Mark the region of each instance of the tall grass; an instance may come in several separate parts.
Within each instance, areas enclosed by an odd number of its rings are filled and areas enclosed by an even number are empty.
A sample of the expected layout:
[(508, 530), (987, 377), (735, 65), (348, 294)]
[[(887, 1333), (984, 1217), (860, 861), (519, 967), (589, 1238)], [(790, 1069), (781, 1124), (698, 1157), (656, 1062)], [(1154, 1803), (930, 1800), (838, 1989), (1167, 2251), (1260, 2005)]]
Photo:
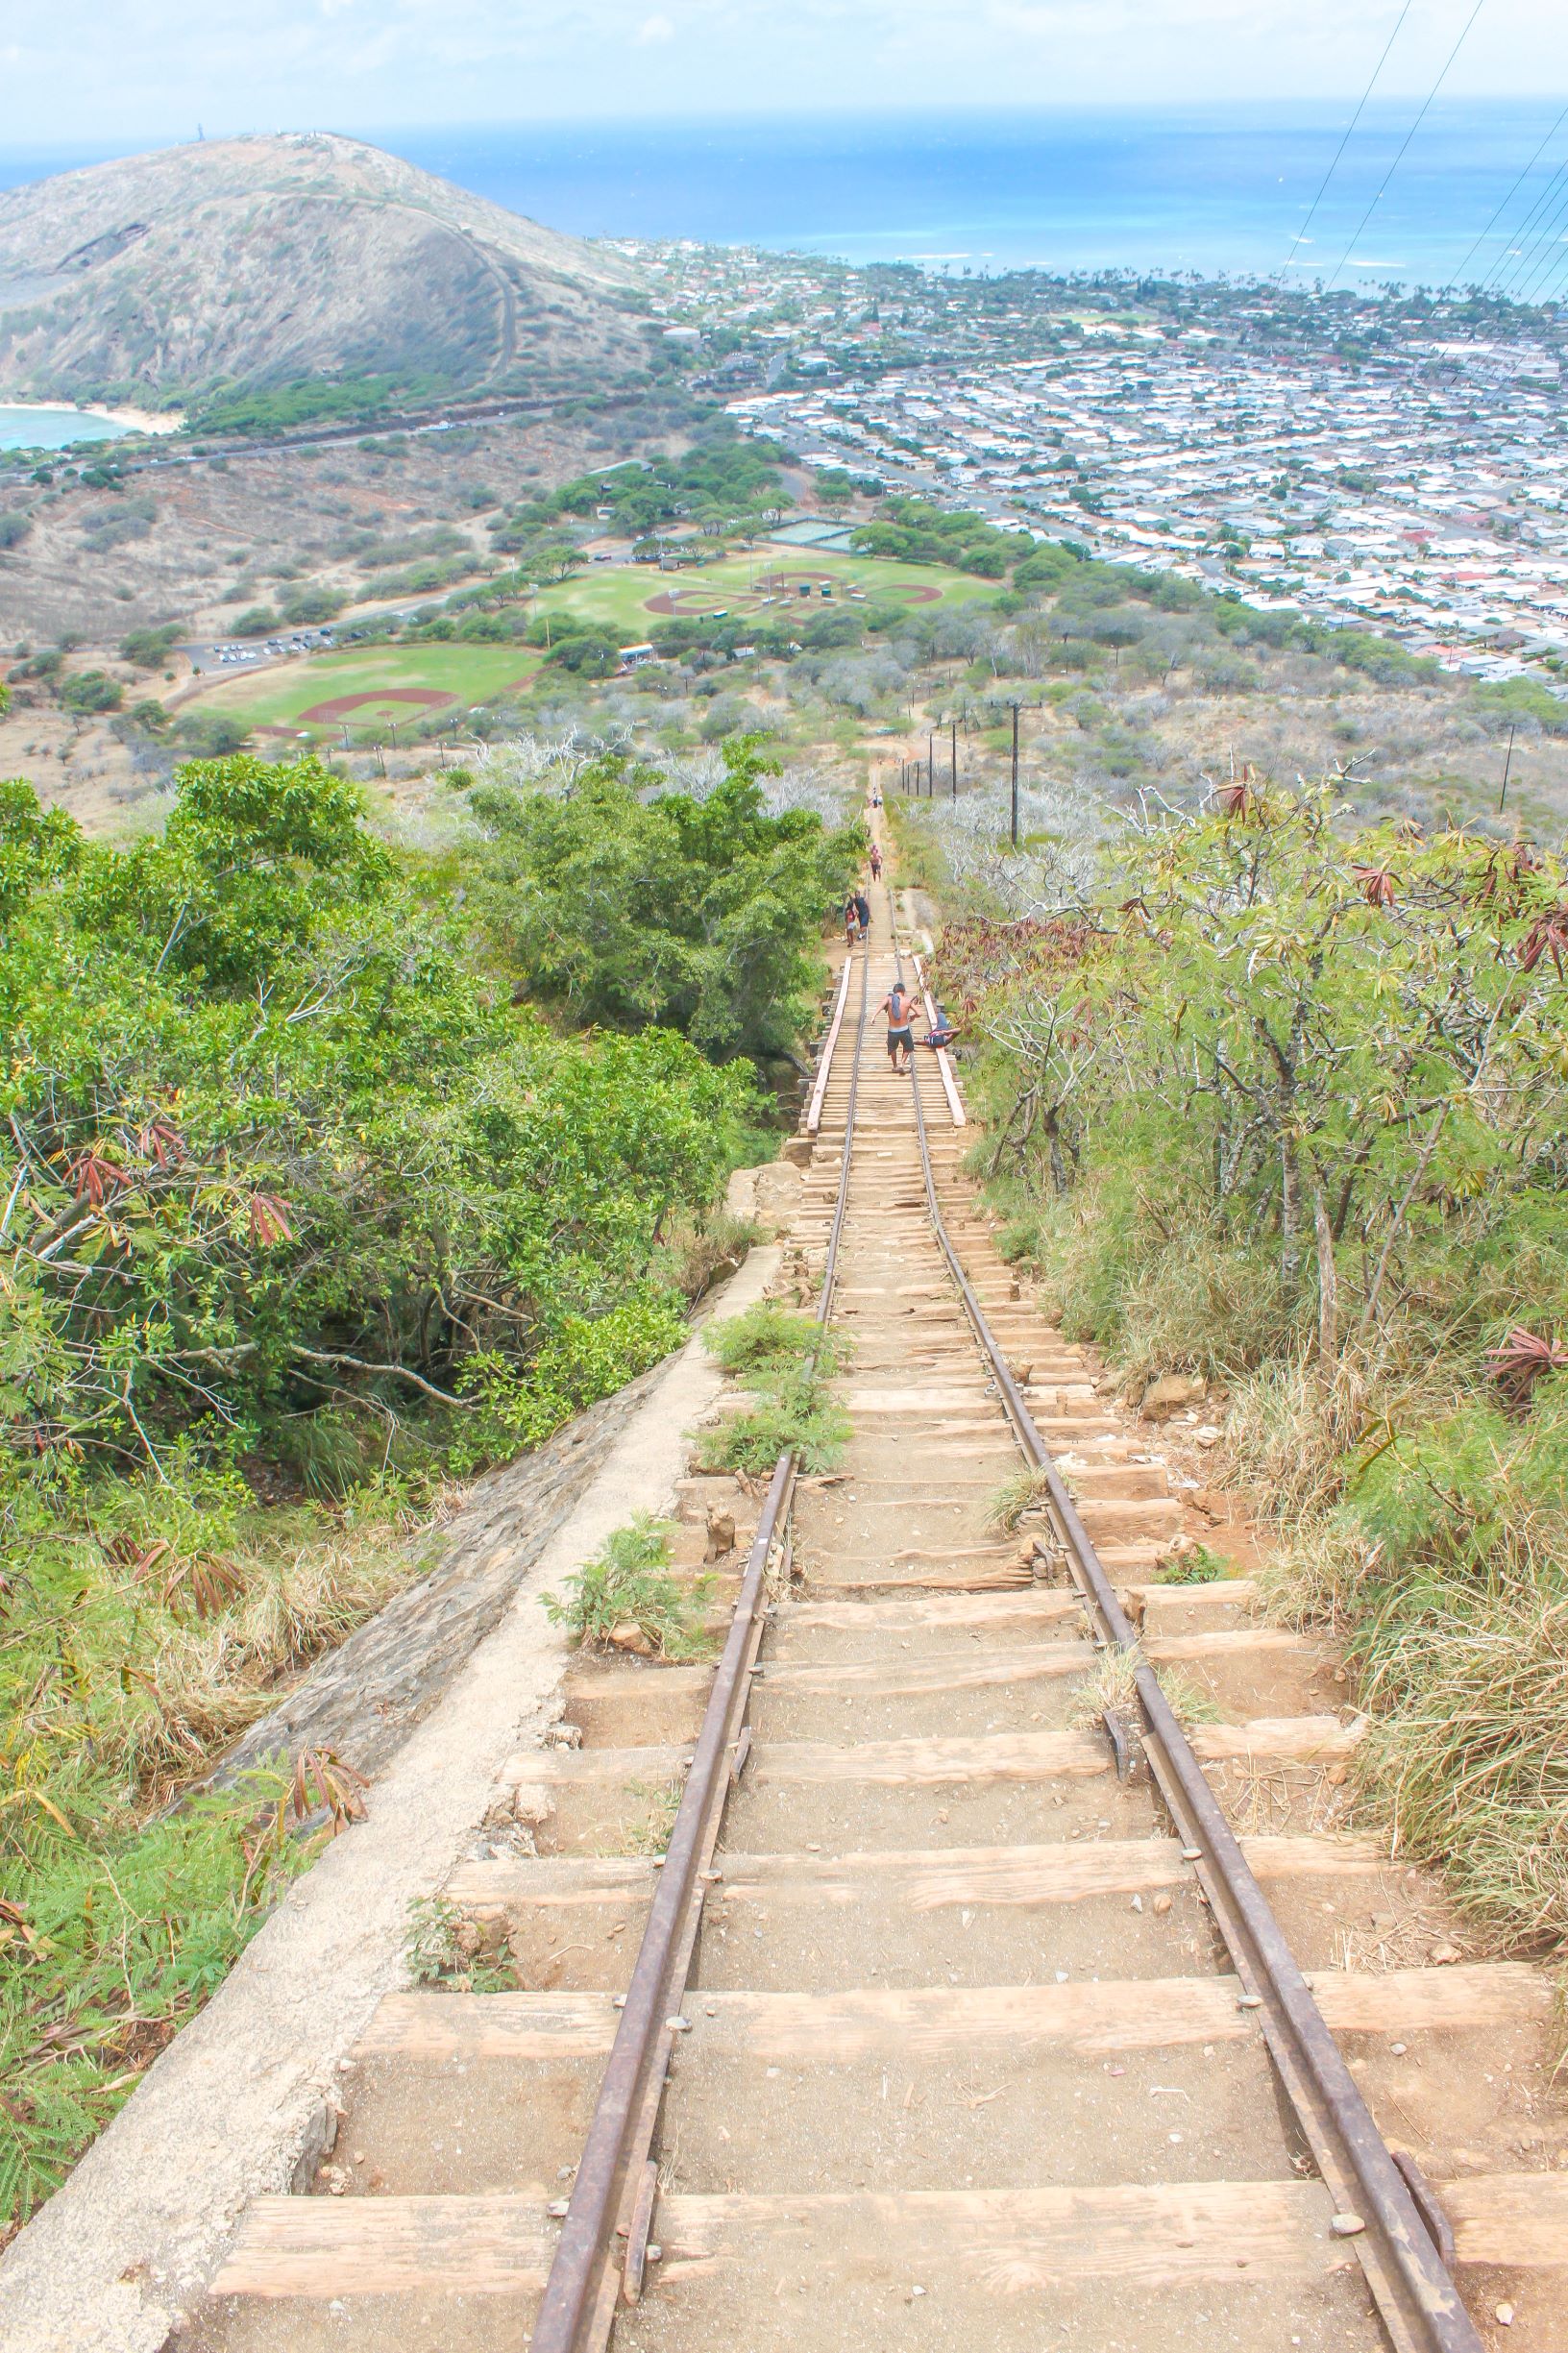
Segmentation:
[(146, 1480), (88, 1488), (34, 1524), (40, 1507), (23, 1487), (2, 1497), (11, 1558), (28, 1563), (0, 1597), (0, 2237), (23, 2220), (126, 2097), (145, 2067), (211, 1992), (312, 1850), (283, 1828), (277, 1810), (287, 1780), (268, 1771), (169, 1813), (168, 1802), (271, 1704), (280, 1677), (341, 1639), (419, 1569), (405, 1541), (413, 1498), (396, 1481), (330, 1510), (317, 1504), (257, 1506), (236, 1479), (189, 1467), (176, 1489)]
[(1098, 1341), (1132, 1390), (1164, 1372), (1203, 1374), (1222, 1434), (1212, 1461), (1277, 1532), (1262, 1582), (1276, 1615), (1336, 1633), (1370, 1728), (1352, 1768), (1362, 1816), (1384, 1823), (1398, 1851), (1438, 1865), (1482, 1932), (1508, 1945), (1568, 1939), (1568, 1373), (1544, 1370), (1568, 1334), (1568, 1063), (1563, 1057), (1568, 868), (1557, 853), (1457, 835), (1350, 834), (1332, 794), (1292, 797), (1251, 779), (1216, 796), (1213, 812), (1135, 830), (1091, 921), (1049, 925), (1019, 944), (1007, 925), (960, 925), (945, 978), (980, 1045), (970, 1075), (990, 1130), (972, 1156), (1006, 1218), (1008, 1254), (1031, 1261), (1070, 1335)]
[[(1185, 1213), (1170, 1206), (1151, 1217), (1116, 1170), (1063, 1200), (1033, 1203), (1029, 1251), (1073, 1332), (1102, 1342), (1130, 1379), (1177, 1368), (1203, 1372), (1218, 1384), (1223, 1440), (1216, 1459), (1276, 1533), (1260, 1578), (1271, 1615), (1302, 1627), (1329, 1628), (1345, 1643), (1354, 1699), (1370, 1720), (1351, 1771), (1360, 1816), (1387, 1831), (1396, 1852), (1436, 1867), (1480, 1931), (1527, 1949), (1568, 1941), (1568, 1375), (1539, 1385), (1527, 1418), (1507, 1417), (1479, 1385), (1475, 1327), (1496, 1331), (1541, 1274), (1528, 1241), (1512, 1270), (1490, 1257), (1476, 1276), (1443, 1253), (1418, 1263), (1397, 1311), (1365, 1348), (1347, 1348), (1327, 1378), (1311, 1352), (1311, 1318), (1290, 1311), (1269, 1261), (1214, 1239), (1198, 1214), (1184, 1231), (1165, 1232)], [(1017, 1180), (998, 1192), (1016, 1207)]]

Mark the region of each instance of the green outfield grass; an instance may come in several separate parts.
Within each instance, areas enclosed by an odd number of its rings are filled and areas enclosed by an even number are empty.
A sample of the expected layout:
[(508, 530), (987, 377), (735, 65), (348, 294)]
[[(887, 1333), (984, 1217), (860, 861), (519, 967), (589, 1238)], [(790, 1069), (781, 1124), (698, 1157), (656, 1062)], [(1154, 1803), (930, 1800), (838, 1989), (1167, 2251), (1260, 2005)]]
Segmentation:
[[(531, 678), (540, 666), (540, 655), (527, 647), (452, 645), (438, 642), (386, 646), (317, 655), (262, 673), (227, 678), (200, 698), (199, 708), (243, 715), (256, 729), (318, 742), (340, 741), (346, 726), (351, 741), (385, 740), (392, 723), (404, 727), (429, 714), (460, 722), (474, 706), (493, 699), (502, 689)], [(371, 698), (338, 714), (327, 707), (359, 697)], [(419, 695), (432, 698), (428, 703), (406, 699)]]
[[(938, 603), (953, 604), (995, 596), (1002, 585), (941, 567), (764, 545), (749, 555), (732, 555), (704, 566), (661, 574), (651, 566), (590, 568), (540, 593), (537, 609), (605, 622), (627, 632), (627, 643), (642, 640), (669, 613), (658, 609), (662, 601), (671, 600), (676, 612), (698, 613), (723, 604), (735, 616), (775, 621), (786, 606), (818, 613), (827, 601), (907, 602), (914, 609)], [(788, 585), (770, 600), (765, 581), (781, 576)], [(819, 585), (826, 583), (832, 594), (823, 600)], [(812, 587), (809, 597), (798, 594), (801, 583)]]
[[(803, 617), (862, 602), (907, 603), (912, 611), (994, 597), (1000, 584), (935, 566), (766, 547), (749, 556), (732, 555), (702, 567), (662, 574), (650, 566), (592, 568), (539, 592), (533, 609), (540, 615), (567, 615), (607, 624), (627, 643), (643, 642), (664, 619), (722, 611), (767, 625), (797, 610)], [(436, 712), (460, 723), (471, 708), (536, 676), (543, 656), (530, 647), (419, 642), (314, 655), (267, 672), (226, 677), (202, 694), (199, 707), (243, 715), (260, 734), (314, 742), (386, 740), (390, 728)], [(359, 697), (368, 699), (337, 713), (324, 707)]]

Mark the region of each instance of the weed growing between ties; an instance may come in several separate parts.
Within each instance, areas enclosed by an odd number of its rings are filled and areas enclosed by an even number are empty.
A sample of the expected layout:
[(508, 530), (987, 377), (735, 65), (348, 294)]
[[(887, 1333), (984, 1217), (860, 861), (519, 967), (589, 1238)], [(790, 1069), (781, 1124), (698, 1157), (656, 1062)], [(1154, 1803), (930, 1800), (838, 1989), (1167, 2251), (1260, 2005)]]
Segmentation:
[(445, 1897), (416, 1899), (411, 1904), (404, 1952), (410, 1983), (427, 1989), (479, 1994), (517, 1991), (522, 1980), (508, 1951), (503, 1920), (475, 1921)]
[(1139, 1721), (1136, 1678), (1139, 1668), (1145, 1663), (1140, 1650), (1104, 1649), (1098, 1654), (1093, 1668), (1073, 1689), (1071, 1723), (1081, 1728), (1094, 1728), (1108, 1712), (1135, 1725)]
[(1266, 1580), (1278, 1611), (1341, 1629), (1372, 1727), (1355, 1765), (1363, 1808), (1384, 1819), (1401, 1851), (1440, 1863), (1480, 1920), (1518, 1938), (1568, 1936), (1568, 867), (1530, 845), (1404, 826), (1352, 831), (1335, 787), (1287, 795), (1247, 777), (1192, 818), (1169, 810), (1130, 829), (1102, 883), (1062, 919), (957, 924), (942, 943), (942, 992), (979, 1046), (974, 1081), (989, 1113), (985, 1171), (1017, 1250), (1039, 1266), (1072, 1334), (1098, 1340), (1131, 1376), (1201, 1373), (1223, 1394), (1228, 1464), (1286, 1533)]
[(1200, 1584), (1231, 1579), (1237, 1574), (1231, 1561), (1201, 1543), (1196, 1543), (1187, 1552), (1170, 1556), (1157, 1571), (1157, 1581), (1171, 1584)]
[(769, 1380), (813, 1360), (821, 1373), (832, 1372), (849, 1360), (850, 1344), (847, 1336), (821, 1325), (814, 1316), (790, 1311), (771, 1300), (763, 1300), (736, 1315), (715, 1322), (704, 1335), (705, 1344), (728, 1376)]
[(665, 1854), (676, 1821), (684, 1787), (679, 1781), (655, 1785), (634, 1780), (627, 1785), (628, 1791), (645, 1808), (641, 1821), (628, 1826), (623, 1838), (604, 1851), (628, 1856), (653, 1856)]
[(1025, 1518), (1042, 1508), (1050, 1493), (1049, 1474), (1041, 1467), (1025, 1467), (1009, 1476), (992, 1494), (988, 1503), (986, 1521), (988, 1529), (1000, 1532), (1016, 1532)]
[(699, 1577), (687, 1588), (670, 1571), (672, 1528), (641, 1513), (628, 1526), (614, 1532), (597, 1556), (566, 1581), (564, 1597), (542, 1596), (543, 1605), (551, 1622), (565, 1626), (583, 1648), (643, 1648), (668, 1661), (690, 1660), (707, 1655), (715, 1646), (703, 1624), (703, 1608), (714, 1585), (711, 1577)]
[[(1115, 1716), (1126, 1728), (1140, 1734), (1142, 1722), (1136, 1682), (1138, 1670), (1149, 1664), (1139, 1646), (1131, 1650), (1106, 1649), (1100, 1653), (1094, 1669), (1074, 1690), (1071, 1722), (1082, 1729), (1097, 1726), (1108, 1713)], [(1161, 1689), (1183, 1728), (1220, 1721), (1222, 1712), (1210, 1694), (1188, 1677), (1167, 1668), (1156, 1670)]]
[(707, 1346), (727, 1372), (754, 1393), (756, 1402), (698, 1437), (700, 1467), (767, 1476), (782, 1454), (793, 1451), (801, 1471), (817, 1474), (836, 1467), (850, 1434), (851, 1422), (827, 1386), (827, 1376), (848, 1360), (852, 1345), (845, 1336), (823, 1329), (812, 1315), (795, 1312), (772, 1301), (760, 1301), (741, 1314), (716, 1323), (705, 1336)]
[(759, 1393), (755, 1405), (725, 1418), (718, 1428), (700, 1433), (698, 1461), (704, 1470), (741, 1471), (752, 1476), (771, 1475), (781, 1454), (794, 1453), (799, 1470), (814, 1474), (836, 1468), (852, 1431), (849, 1418), (819, 1376), (803, 1368), (779, 1373), (764, 1383), (760, 1373), (749, 1376)]

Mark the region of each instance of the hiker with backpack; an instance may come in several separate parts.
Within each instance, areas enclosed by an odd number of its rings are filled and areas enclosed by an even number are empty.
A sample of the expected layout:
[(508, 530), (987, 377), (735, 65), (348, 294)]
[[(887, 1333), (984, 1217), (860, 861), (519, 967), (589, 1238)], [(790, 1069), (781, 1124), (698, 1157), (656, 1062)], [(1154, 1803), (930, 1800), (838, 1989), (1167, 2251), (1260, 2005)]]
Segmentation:
[(914, 1005), (913, 994), (902, 980), (897, 980), (878, 1008), (878, 1013), (886, 1013), (888, 1023), (887, 1039), (890, 1063), (894, 1072), (907, 1072), (913, 1068), (914, 1041), (912, 1023)]

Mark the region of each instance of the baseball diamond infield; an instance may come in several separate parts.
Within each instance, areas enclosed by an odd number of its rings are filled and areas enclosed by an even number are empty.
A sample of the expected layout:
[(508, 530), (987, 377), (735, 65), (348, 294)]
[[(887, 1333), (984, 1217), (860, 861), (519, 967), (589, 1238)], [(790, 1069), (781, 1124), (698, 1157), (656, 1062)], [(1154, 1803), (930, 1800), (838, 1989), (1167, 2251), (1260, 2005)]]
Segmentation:
[[(458, 723), (469, 711), (501, 697), (515, 698), (535, 681), (545, 658), (543, 650), (515, 643), (465, 643), (453, 640), (391, 640), (372, 645), (349, 646), (229, 678), (217, 678), (200, 693), (200, 707), (234, 713), (264, 736), (298, 739), (342, 728), (363, 743), (403, 715), (402, 724), (443, 712)], [(996, 583), (937, 566), (882, 558), (814, 553), (809, 563), (781, 563), (761, 551), (752, 556), (729, 555), (673, 579), (642, 565), (618, 564), (580, 572), (541, 591), (531, 608), (535, 619), (573, 620), (604, 625), (625, 642), (647, 638), (651, 620), (699, 619), (723, 610), (746, 622), (800, 618), (874, 603), (914, 605), (964, 604), (995, 597)]]
[(376, 691), (338, 696), (313, 704), (299, 714), (300, 722), (306, 724), (334, 724), (349, 718), (365, 707), (396, 703), (427, 709), (444, 708), (459, 699), (455, 694), (413, 687), (386, 687)]

